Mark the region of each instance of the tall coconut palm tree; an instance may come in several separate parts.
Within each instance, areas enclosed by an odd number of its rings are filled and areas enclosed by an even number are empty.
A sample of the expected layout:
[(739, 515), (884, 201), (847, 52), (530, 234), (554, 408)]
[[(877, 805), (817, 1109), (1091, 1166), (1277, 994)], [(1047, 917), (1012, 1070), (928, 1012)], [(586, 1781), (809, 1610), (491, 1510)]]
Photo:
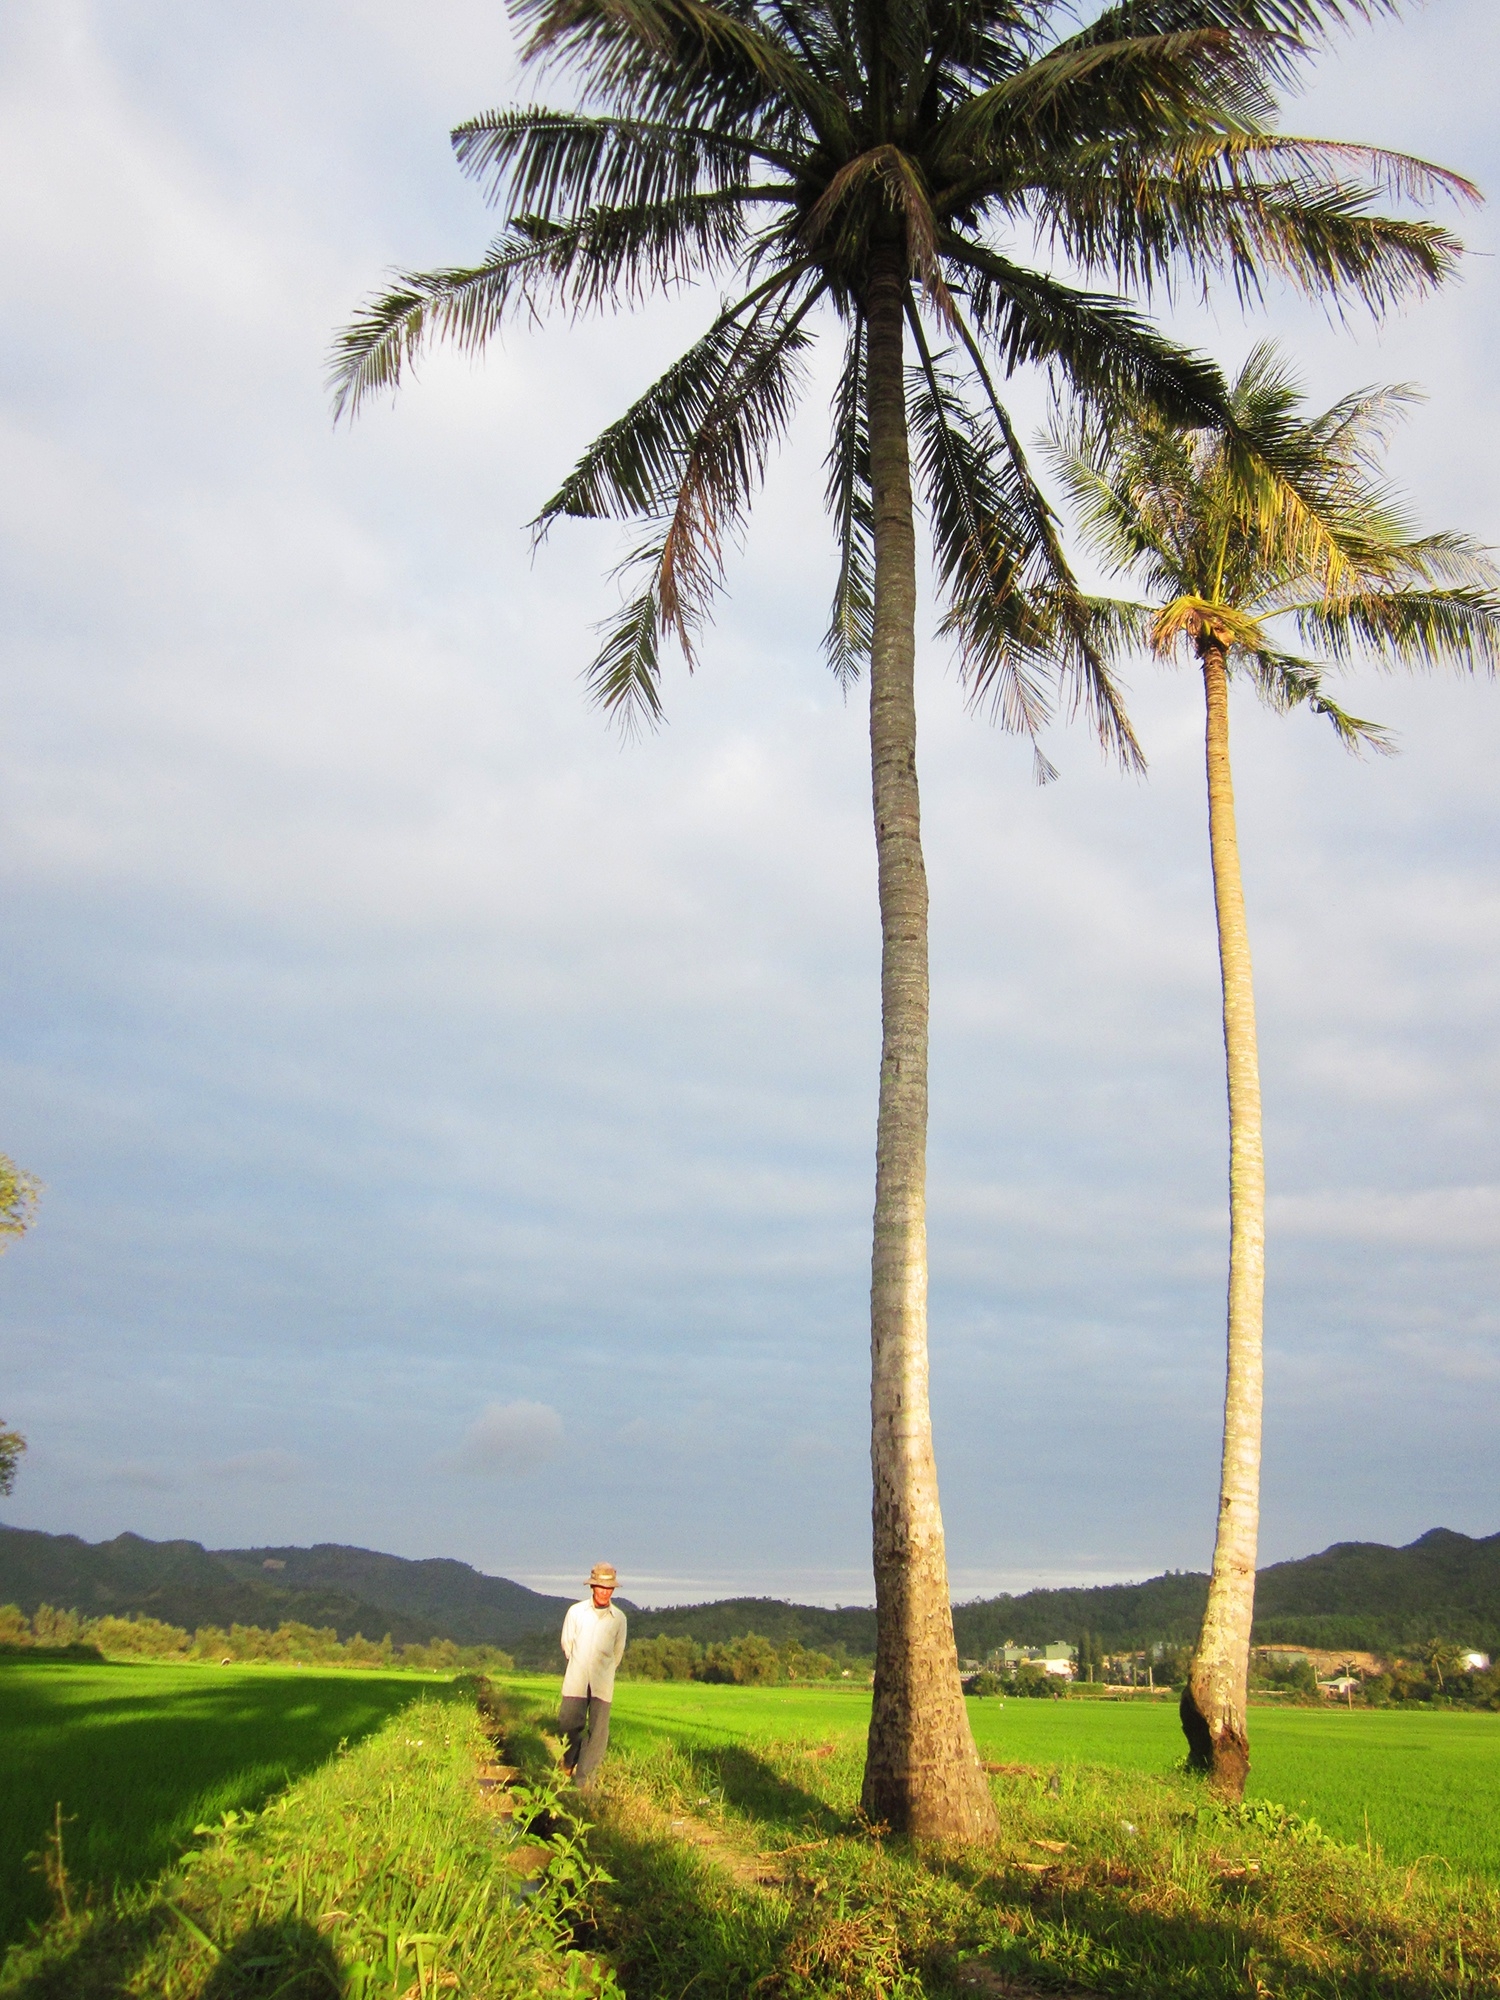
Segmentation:
[[(1098, 639), (1109, 654), (1133, 642), (1165, 660), (1186, 654), (1197, 662), (1203, 682), (1210, 849), (1221, 971), (1230, 1135), (1230, 1232), (1227, 1376), (1217, 1530), (1208, 1602), (1180, 1709), (1191, 1761), (1232, 1797), (1242, 1794), (1249, 1763), (1246, 1698), (1256, 1570), (1260, 1479), (1265, 1195), (1260, 1085), (1251, 961), (1239, 863), (1229, 745), (1229, 686), (1238, 674), (1275, 710), (1305, 706), (1328, 719), (1348, 747), (1390, 748), (1382, 731), (1344, 711), (1325, 691), (1325, 671), (1362, 655), (1391, 666), (1495, 666), (1500, 650), (1500, 577), (1485, 551), (1460, 534), (1418, 536), (1379, 472), (1386, 429), (1410, 391), (1361, 392), (1314, 416), (1272, 346), (1256, 346), (1232, 388), (1232, 428), (1178, 427), (1145, 407), (1101, 423), (1082, 416), (1053, 440), (1051, 455), (1089, 543), (1118, 570), (1137, 572), (1152, 595), (1149, 604), (1097, 604)], [(1276, 634), (1288, 625), (1327, 656), (1320, 662), (1284, 650)]]
[(392, 386), (433, 337), (479, 350), (515, 315), (616, 309), (651, 294), (712, 280), (725, 302), (701, 337), (591, 446), (536, 519), (541, 532), (565, 515), (645, 521), (630, 590), (588, 674), (592, 695), (626, 724), (658, 718), (660, 640), (674, 636), (689, 661), (767, 458), (789, 425), (814, 329), (832, 322), (844, 343), (827, 477), (838, 564), (827, 655), (846, 681), (867, 666), (882, 953), (882, 1027), (871, 1306), (874, 1565), (880, 1633), (863, 1805), (872, 1820), (919, 1834), (967, 1836), (989, 1827), (993, 1813), (959, 1693), (928, 1403), (926, 1322), (927, 904), (915, 755), (916, 474), (932, 529), (939, 583), (971, 686), (1034, 741), (1058, 690), (1085, 707), (1102, 742), (1128, 764), (1140, 756), (997, 383), (1032, 362), (1092, 404), (1129, 393), (1179, 420), (1224, 416), (1218, 371), (1161, 338), (1128, 300), (1093, 288), (1103, 278), (1140, 296), (1183, 272), (1253, 295), (1266, 274), (1378, 309), (1444, 278), (1458, 247), (1440, 227), (1373, 213), (1384, 194), (1421, 197), (1466, 186), (1415, 160), (1274, 134), (1274, 93), (1327, 26), (1388, 7), (1385, 0), (1123, 0), (1076, 33), (1065, 0), (511, 0), (526, 70), (569, 78), (574, 107), (496, 109), (454, 132), (458, 161), (503, 212), (502, 232), (475, 267), (400, 276), (341, 335), (333, 374), (341, 410)]

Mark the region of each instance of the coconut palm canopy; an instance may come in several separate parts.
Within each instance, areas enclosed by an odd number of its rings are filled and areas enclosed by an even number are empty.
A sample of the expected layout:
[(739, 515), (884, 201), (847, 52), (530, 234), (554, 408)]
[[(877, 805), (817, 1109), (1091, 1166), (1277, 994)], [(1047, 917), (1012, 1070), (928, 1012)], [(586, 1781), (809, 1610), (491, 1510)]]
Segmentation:
[(1389, 8), (1383, 0), (1125, 0), (1082, 27), (1059, 0), (517, 0), (525, 69), (570, 81), (576, 107), (497, 109), (454, 132), (458, 161), (503, 212), (503, 230), (477, 266), (401, 276), (340, 337), (333, 373), (341, 411), (392, 385), (434, 335), (479, 350), (515, 316), (614, 310), (670, 288), (710, 282), (732, 295), (697, 342), (594, 443), (536, 517), (541, 531), (561, 516), (612, 517), (649, 524), (627, 565), (636, 579), (590, 670), (593, 695), (627, 724), (660, 716), (660, 640), (675, 635), (689, 660), (768, 456), (792, 420), (809, 343), (832, 311), (845, 346), (827, 471), (838, 570), (826, 650), (836, 673), (852, 676), (869, 653), (873, 594), (863, 303), (874, 259), (899, 255), (914, 353), (907, 408), (947, 614), (973, 687), (993, 697), (1003, 721), (1034, 736), (1049, 713), (1049, 668), (1059, 667), (1116, 752), (1137, 755), (1047, 509), (996, 389), (998, 380), (1030, 362), (1094, 406), (1129, 396), (1179, 420), (1224, 417), (1218, 371), (1156, 334), (1135, 303), (1097, 288), (1102, 281), (1144, 300), (1182, 276), (1225, 279), (1247, 301), (1270, 273), (1309, 293), (1379, 308), (1446, 275), (1459, 246), (1438, 224), (1373, 214), (1378, 199), (1473, 193), (1459, 178), (1400, 155), (1273, 134), (1274, 94), (1327, 28)]
[[(1086, 541), (1111, 568), (1137, 576), (1150, 602), (1098, 602), (1095, 641), (1109, 656), (1132, 643), (1165, 658), (1216, 637), (1230, 670), (1247, 674), (1263, 699), (1278, 710), (1304, 704), (1330, 721), (1349, 748), (1390, 748), (1383, 730), (1345, 712), (1326, 691), (1325, 673), (1365, 657), (1388, 667), (1426, 667), (1441, 662), (1493, 671), (1500, 658), (1500, 575), (1489, 551), (1462, 533), (1417, 534), (1405, 505), (1384, 480), (1382, 465), (1391, 426), (1418, 397), (1409, 386), (1358, 391), (1311, 416), (1294, 375), (1272, 345), (1255, 347), (1231, 389), (1232, 435), (1217, 427), (1182, 428), (1141, 406), (1099, 422), (1083, 414), (1053, 437), (1048, 454)], [(1320, 659), (1284, 650), (1291, 629)]]

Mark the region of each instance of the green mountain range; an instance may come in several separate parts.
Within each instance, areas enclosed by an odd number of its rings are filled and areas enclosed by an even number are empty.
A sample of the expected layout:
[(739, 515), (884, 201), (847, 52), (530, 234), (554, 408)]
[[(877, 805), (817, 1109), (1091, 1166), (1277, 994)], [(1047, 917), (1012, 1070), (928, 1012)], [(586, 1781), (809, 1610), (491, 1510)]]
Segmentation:
[(191, 1630), (206, 1625), (252, 1624), (271, 1628), (288, 1621), (335, 1629), (340, 1638), (389, 1636), (397, 1643), (423, 1643), (434, 1637), (506, 1647), (528, 1633), (557, 1630), (570, 1599), (549, 1597), (450, 1559), (416, 1561), (340, 1545), (212, 1551), (193, 1541), (152, 1542), (128, 1532), (101, 1544), (0, 1525), (0, 1603), (14, 1603), (30, 1615), (42, 1603), (91, 1615), (142, 1613)]
[[(0, 1600), (32, 1613), (42, 1603), (90, 1614), (141, 1612), (180, 1626), (301, 1623), (405, 1643), (441, 1638), (506, 1647), (520, 1664), (549, 1669), (558, 1664), (557, 1633), (568, 1602), (448, 1559), (416, 1561), (340, 1545), (211, 1551), (192, 1541), (152, 1542), (129, 1533), (101, 1543), (0, 1526)], [(1403, 1548), (1351, 1542), (1259, 1572), (1256, 1641), (1390, 1653), (1435, 1636), (1500, 1654), (1500, 1534), (1479, 1539), (1436, 1528)], [(1004, 1641), (1038, 1645), (1090, 1631), (1106, 1650), (1193, 1640), (1205, 1600), (1207, 1577), (1174, 1571), (1144, 1582), (1006, 1595), (954, 1607), (960, 1655), (979, 1659)], [(868, 1656), (874, 1649), (874, 1612), (867, 1608), (828, 1609), (754, 1597), (642, 1612), (623, 1598), (635, 1637), (684, 1634), (706, 1644), (755, 1632), (774, 1640)]]

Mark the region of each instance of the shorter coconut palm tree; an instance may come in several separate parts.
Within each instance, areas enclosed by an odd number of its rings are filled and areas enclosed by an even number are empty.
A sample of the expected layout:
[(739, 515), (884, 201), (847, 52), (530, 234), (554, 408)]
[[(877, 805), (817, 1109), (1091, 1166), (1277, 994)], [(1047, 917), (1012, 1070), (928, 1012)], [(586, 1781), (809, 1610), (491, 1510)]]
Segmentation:
[[(1220, 955), (1230, 1128), (1230, 1234), (1227, 1379), (1220, 1494), (1210, 1594), (1181, 1709), (1191, 1762), (1231, 1797), (1241, 1795), (1249, 1765), (1246, 1701), (1258, 1537), (1263, 1359), (1264, 1173), (1254, 994), (1237, 843), (1229, 746), (1229, 682), (1242, 675), (1275, 710), (1304, 706), (1327, 718), (1349, 748), (1391, 748), (1382, 730), (1345, 712), (1325, 691), (1325, 672), (1365, 655), (1389, 667), (1425, 667), (1442, 661), (1494, 670), (1500, 648), (1500, 578), (1486, 551), (1461, 534), (1417, 536), (1380, 470), (1389, 422), (1413, 396), (1409, 389), (1361, 392), (1315, 417), (1273, 346), (1255, 348), (1231, 391), (1235, 429), (1183, 428), (1138, 405), (1102, 419), (1088, 413), (1053, 435), (1049, 452), (1088, 542), (1114, 569), (1141, 577), (1150, 602), (1097, 601), (1093, 620), (1105, 655), (1146, 648), (1163, 661), (1188, 654), (1201, 669), (1205, 700), (1210, 846)], [(1290, 626), (1320, 660), (1284, 649), (1279, 633)]]

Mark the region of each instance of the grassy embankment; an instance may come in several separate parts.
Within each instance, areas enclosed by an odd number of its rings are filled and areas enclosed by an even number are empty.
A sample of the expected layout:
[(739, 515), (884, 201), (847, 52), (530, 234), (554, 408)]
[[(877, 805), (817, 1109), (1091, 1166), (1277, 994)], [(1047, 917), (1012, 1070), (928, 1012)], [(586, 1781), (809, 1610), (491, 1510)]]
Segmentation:
[(476, 1779), (491, 1752), (470, 1683), (415, 1689), (409, 1680), (384, 1692), (403, 1706), (360, 1745), (335, 1754), (256, 1814), (230, 1811), (156, 1880), (86, 1899), (75, 1882), (68, 1903), (39, 1936), (12, 1949), (0, 1971), (2, 2000), (236, 2000), (275, 1995), (278, 2000), (421, 2000), (456, 1991), (478, 2000), (527, 2000), (539, 1994), (621, 2000), (606, 1968), (573, 1948), (572, 1920), (593, 1873), (570, 1839), (568, 1820), (547, 1813), (556, 1804), (540, 1753), (534, 1757), (538, 1785), (486, 1796)]

